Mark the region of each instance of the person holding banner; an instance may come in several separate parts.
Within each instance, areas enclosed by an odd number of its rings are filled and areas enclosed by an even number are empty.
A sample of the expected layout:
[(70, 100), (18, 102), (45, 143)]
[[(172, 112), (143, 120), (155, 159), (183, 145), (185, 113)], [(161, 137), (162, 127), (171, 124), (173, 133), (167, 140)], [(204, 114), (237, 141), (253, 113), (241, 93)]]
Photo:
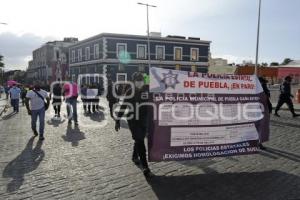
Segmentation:
[(118, 131), (120, 128), (120, 120), (124, 113), (127, 107), (129, 111), (127, 115), (127, 122), (133, 138), (134, 142), (132, 161), (137, 165), (141, 164), (144, 174), (146, 178), (153, 176), (148, 166), (146, 154), (146, 149), (144, 140), (146, 136), (147, 128), (147, 120), (148, 114), (147, 109), (149, 109), (145, 105), (138, 107), (135, 105), (140, 105), (143, 103), (148, 102), (148, 98), (149, 94), (148, 93), (149, 89), (147, 87), (144, 83), (144, 76), (140, 72), (136, 72), (132, 75), (133, 77), (134, 88), (130, 87), (125, 91), (125, 98), (123, 103), (116, 118), (115, 130)]
[(272, 113), (272, 104), (270, 100), (270, 91), (267, 86), (268, 80), (267, 80), (263, 77), (259, 77), (259, 80), (263, 89), (263, 90), (267, 97), (267, 101), (269, 112), (270, 113)]

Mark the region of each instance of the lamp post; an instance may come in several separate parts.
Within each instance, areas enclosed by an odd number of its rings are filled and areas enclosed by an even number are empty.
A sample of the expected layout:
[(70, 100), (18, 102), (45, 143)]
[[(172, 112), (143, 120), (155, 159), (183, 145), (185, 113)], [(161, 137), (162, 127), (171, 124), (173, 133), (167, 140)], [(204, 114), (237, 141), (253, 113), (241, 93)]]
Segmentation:
[(151, 58), (150, 49), (150, 42), (149, 27), (149, 7), (156, 7), (158, 6), (147, 4), (149, 3), (142, 3), (138, 2), (137, 4), (141, 5), (146, 6), (147, 14), (147, 38), (148, 46), (147, 44), (148, 48), (148, 63), (149, 69), (150, 71), (151, 64), (151, 60), (150, 56)]
[(260, 28), (260, 24), (261, 8), (261, 0), (259, 0), (259, 4), (258, 19), (257, 34), (257, 38), (256, 49), (256, 53), (255, 68), (255, 75), (257, 75), (258, 71), (258, 58), (259, 44)]

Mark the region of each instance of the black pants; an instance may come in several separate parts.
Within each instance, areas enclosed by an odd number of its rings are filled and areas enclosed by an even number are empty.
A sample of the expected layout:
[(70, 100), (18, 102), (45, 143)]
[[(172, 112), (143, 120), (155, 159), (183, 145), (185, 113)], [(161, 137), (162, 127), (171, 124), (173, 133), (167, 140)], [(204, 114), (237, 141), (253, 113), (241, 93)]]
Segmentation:
[(272, 103), (271, 103), (269, 98), (268, 97), (267, 101), (269, 112), (269, 113), (273, 113), (272, 112), (273, 107), (272, 109)]
[(53, 100), (53, 102), (52, 102), (55, 113), (55, 115), (59, 115), (60, 117), (61, 104), (62, 104), (61, 100)]
[(53, 107), (55, 111), (55, 115), (59, 115), (60, 116), (61, 105), (53, 105)]
[(83, 108), (85, 113), (87, 110), (87, 102), (86, 101), (88, 100), (81, 98), (83, 99), (81, 99), (83, 103)]
[(146, 149), (144, 140), (146, 135), (146, 129), (144, 125), (144, 124), (137, 120), (128, 120), (128, 122), (129, 128), (132, 134), (132, 137), (134, 141), (133, 152), (132, 158), (135, 159), (135, 158), (139, 158), (141, 162), (143, 168), (148, 168), (148, 164), (146, 154)]
[(116, 105), (114, 104), (118, 102), (110, 101), (109, 100), (109, 104), (110, 114), (113, 119), (114, 117), (113, 113), (114, 114), (113, 106)]
[(22, 97), (22, 105), (25, 106), (25, 101), (26, 97)]
[(290, 97), (282, 95), (280, 95), (278, 103), (275, 110), (275, 112), (276, 114), (284, 103), (286, 103), (287, 104), (289, 109), (294, 116), (295, 114), (293, 103)]

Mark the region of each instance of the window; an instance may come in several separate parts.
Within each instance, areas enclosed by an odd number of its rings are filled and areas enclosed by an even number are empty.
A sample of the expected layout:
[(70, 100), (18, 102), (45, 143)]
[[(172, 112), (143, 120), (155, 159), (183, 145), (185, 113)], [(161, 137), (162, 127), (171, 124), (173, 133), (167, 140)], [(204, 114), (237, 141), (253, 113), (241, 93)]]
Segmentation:
[(89, 60), (90, 58), (90, 47), (86, 47), (85, 50), (85, 60)]
[(137, 47), (137, 58), (140, 59), (146, 59), (147, 57), (147, 51), (146, 50), (147, 46), (145, 45), (138, 44)]
[(182, 60), (182, 47), (174, 47), (174, 60)]
[(60, 58), (60, 54), (58, 50), (56, 52), (56, 60), (58, 60)]
[(191, 61), (198, 61), (199, 57), (199, 49), (197, 48), (191, 48), (191, 54), (190, 52), (191, 56), (190, 54), (191, 58), (190, 57)]
[(99, 44), (95, 44), (94, 47), (94, 58), (97, 59), (99, 58)]
[(75, 82), (76, 77), (75, 74), (72, 74), (72, 82)]
[(145, 66), (142, 64), (141, 63), (138, 67), (138, 71), (141, 72), (145, 72)]
[(121, 55), (124, 54), (126, 51), (127, 53), (127, 44), (123, 43), (117, 43), (117, 56), (119, 59), (121, 53)]
[(127, 74), (125, 73), (117, 73), (117, 82), (122, 81), (122, 82), (126, 82), (127, 80)]
[(72, 50), (71, 57), (71, 61), (74, 62), (75, 62), (75, 50)]
[(78, 60), (79, 62), (82, 61), (82, 49), (78, 49)]
[(159, 60), (164, 60), (165, 58), (165, 46), (158, 46), (157, 44), (156, 49), (156, 59)]

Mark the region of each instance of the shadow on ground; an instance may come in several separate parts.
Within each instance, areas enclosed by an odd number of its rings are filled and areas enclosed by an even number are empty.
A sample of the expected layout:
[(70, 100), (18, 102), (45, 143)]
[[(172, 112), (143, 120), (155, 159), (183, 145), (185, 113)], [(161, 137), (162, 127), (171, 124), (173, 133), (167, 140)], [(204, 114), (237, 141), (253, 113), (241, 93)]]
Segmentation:
[[(286, 159), (292, 160), (292, 161), (300, 163), (300, 155), (298, 154), (293, 153), (279, 149), (274, 148), (270, 147), (266, 147), (268, 148), (264, 151), (270, 154), (272, 154), (276, 156), (282, 157)], [(300, 200), (300, 197), (299, 198)]]
[(65, 119), (61, 120), (56, 120), (52, 118), (53, 119), (48, 120), (47, 123), (48, 125), (52, 125), (54, 127), (59, 127), (61, 123), (62, 125), (66, 120)]
[(77, 147), (79, 145), (79, 141), (82, 140), (86, 139), (85, 137), (85, 133), (79, 130), (81, 129), (77, 126), (76, 125), (73, 129), (71, 126), (72, 125), (68, 125), (66, 133), (66, 135), (63, 135), (62, 138), (67, 142), (71, 142), (71, 144), (73, 147)]
[[(223, 200), (238, 200), (242, 199), (245, 200), (262, 199), (266, 200), (293, 199), (299, 199), (300, 195), (300, 177), (295, 175), (288, 174), (277, 170), (271, 170), (273, 171), (257, 172), (226, 173), (222, 174), (218, 173), (209, 173), (196, 175), (180, 176), (157, 176), (148, 181), (149, 184), (158, 198), (162, 200), (189, 199), (195, 199), (216, 200), (214, 199)], [(285, 183), (293, 183), (292, 185)]]
[(99, 111), (101, 112), (97, 112), (86, 115), (89, 116), (92, 121), (100, 122), (104, 120), (105, 120), (105, 116), (103, 112)]
[(43, 159), (45, 155), (44, 151), (41, 149), (43, 142), (39, 140), (34, 148), (33, 147), (34, 136), (28, 142), (24, 150), (13, 160), (8, 163), (3, 172), (2, 176), (5, 178), (12, 178), (11, 182), (7, 184), (7, 192), (12, 192), (17, 190), (20, 188), (24, 181), (24, 175), (33, 171), (38, 167), (40, 163)]
[(3, 116), (2, 119), (3, 120), (8, 120), (14, 117), (17, 113), (16, 112), (12, 112), (8, 114)]

